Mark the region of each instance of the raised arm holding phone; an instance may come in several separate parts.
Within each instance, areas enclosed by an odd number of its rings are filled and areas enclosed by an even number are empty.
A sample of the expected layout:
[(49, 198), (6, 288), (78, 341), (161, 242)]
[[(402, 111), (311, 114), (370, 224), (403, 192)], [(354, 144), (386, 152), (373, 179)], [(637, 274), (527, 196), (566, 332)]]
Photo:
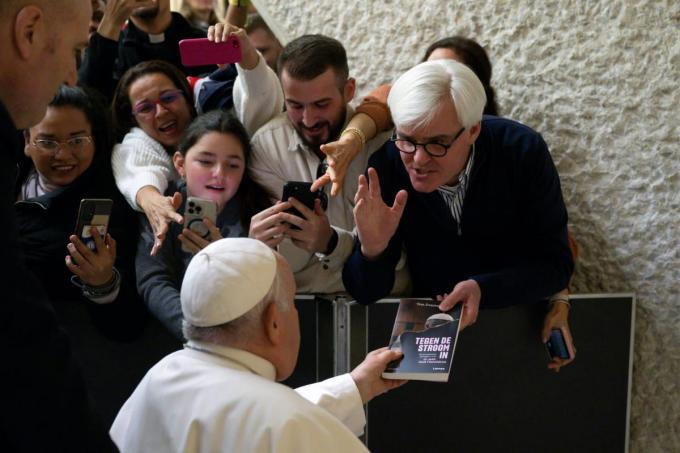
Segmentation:
[[(177, 69), (163, 62), (149, 61), (130, 69), (122, 78), (114, 98), (114, 113), (119, 131), (124, 137), (121, 144), (116, 146), (112, 158), (112, 164), (118, 187), (132, 206), (145, 212), (156, 237), (151, 253), (156, 254), (165, 239), (170, 222), (183, 223), (183, 218), (176, 211), (184, 202), (178, 194), (162, 195), (170, 182), (177, 181), (178, 175), (173, 166), (171, 156), (182, 134), (195, 115), (197, 107), (201, 107), (201, 91), (196, 104), (193, 90)], [(237, 74), (225, 91), (220, 92), (224, 102), (220, 104), (220, 109), (233, 111), (249, 133), (282, 110), (283, 100), (280, 85), (276, 76), (253, 47), (242, 29), (222, 24), (209, 28), (207, 41), (221, 43), (231, 40), (238, 40), (242, 58), (235, 66)], [(234, 70), (225, 67), (223, 71)]]

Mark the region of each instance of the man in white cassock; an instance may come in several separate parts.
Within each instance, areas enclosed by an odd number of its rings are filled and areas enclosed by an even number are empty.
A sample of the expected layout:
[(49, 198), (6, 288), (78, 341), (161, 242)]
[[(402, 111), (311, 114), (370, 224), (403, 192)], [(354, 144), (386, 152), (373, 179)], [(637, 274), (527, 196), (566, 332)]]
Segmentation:
[(240, 452), (350, 452), (367, 450), (357, 437), (366, 425), (363, 405), (374, 397), (404, 383), (380, 378), (387, 363), (400, 357), (400, 353), (383, 349), (369, 353), (365, 361), (350, 373), (294, 390), (276, 382), (290, 376), (296, 364), (300, 341), (298, 314), (294, 304), (295, 284), (292, 272), (283, 258), (263, 243), (253, 239), (229, 238), (212, 243), (194, 257), (187, 269), (181, 289), (181, 300), (184, 319), (185, 349), (169, 355), (151, 368), (119, 413), (110, 431), (111, 437), (122, 452), (154, 451), (173, 452), (225, 451)]

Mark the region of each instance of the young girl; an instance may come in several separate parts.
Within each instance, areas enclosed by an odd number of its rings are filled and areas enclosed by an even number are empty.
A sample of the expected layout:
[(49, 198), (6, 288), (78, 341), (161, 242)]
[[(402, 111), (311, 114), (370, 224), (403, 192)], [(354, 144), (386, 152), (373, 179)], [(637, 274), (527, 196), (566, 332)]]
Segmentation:
[[(215, 201), (217, 208), (216, 225), (205, 218), (204, 222), (210, 233), (210, 237), (205, 239), (175, 223), (170, 224), (168, 236), (155, 256), (149, 255), (149, 250), (154, 243), (155, 238), (148, 220), (144, 221), (145, 227), (138, 246), (136, 264), (138, 289), (150, 311), (179, 339), (183, 338), (181, 328), (182, 317), (180, 301), (180, 286), (187, 266), (194, 254), (212, 241), (225, 237), (247, 237), (251, 217), (270, 205), (270, 195), (250, 178), (246, 170), (250, 158), (251, 148), (247, 133), (239, 121), (229, 114), (219, 111), (213, 111), (197, 118), (188, 128), (173, 157), (174, 167), (182, 179), (178, 184), (172, 183), (165, 194), (181, 193), (178, 214), (183, 215), (186, 197), (195, 197)], [(182, 245), (191, 252), (182, 251)]]

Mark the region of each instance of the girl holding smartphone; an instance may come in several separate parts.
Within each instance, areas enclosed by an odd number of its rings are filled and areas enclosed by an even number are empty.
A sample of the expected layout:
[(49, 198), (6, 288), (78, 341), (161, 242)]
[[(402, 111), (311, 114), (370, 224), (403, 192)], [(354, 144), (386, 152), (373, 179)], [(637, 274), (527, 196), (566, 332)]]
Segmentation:
[(246, 170), (250, 158), (251, 148), (247, 132), (239, 121), (230, 114), (220, 111), (214, 111), (198, 117), (187, 129), (172, 158), (174, 169), (181, 178), (177, 183), (171, 182), (166, 192), (166, 196), (177, 194), (179, 216), (184, 214), (184, 200), (191, 196), (216, 204), (216, 223), (206, 218), (203, 222), (210, 235), (204, 238), (176, 223), (170, 223), (167, 237), (154, 257), (149, 254), (149, 250), (156, 240), (150, 222), (145, 219), (142, 235), (138, 246), (136, 263), (138, 289), (150, 311), (179, 339), (183, 338), (181, 327), (182, 315), (180, 301), (180, 288), (185, 270), (194, 254), (211, 242), (224, 237), (247, 237), (251, 217), (271, 205), (270, 195), (260, 186), (251, 179)]

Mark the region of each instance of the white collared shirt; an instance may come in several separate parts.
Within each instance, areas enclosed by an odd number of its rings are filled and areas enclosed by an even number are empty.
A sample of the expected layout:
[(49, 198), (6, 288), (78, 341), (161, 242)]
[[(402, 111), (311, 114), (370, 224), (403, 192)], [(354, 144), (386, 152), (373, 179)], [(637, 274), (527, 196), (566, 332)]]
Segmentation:
[(457, 222), (457, 230), (459, 237), (462, 233), (461, 225), (463, 204), (469, 184), (470, 173), (474, 163), (475, 151), (475, 145), (473, 144), (466, 166), (463, 172), (461, 172), (457, 180), (457, 184), (453, 186), (444, 185), (438, 188), (438, 191), (447, 205), (451, 213), (452, 217)]

